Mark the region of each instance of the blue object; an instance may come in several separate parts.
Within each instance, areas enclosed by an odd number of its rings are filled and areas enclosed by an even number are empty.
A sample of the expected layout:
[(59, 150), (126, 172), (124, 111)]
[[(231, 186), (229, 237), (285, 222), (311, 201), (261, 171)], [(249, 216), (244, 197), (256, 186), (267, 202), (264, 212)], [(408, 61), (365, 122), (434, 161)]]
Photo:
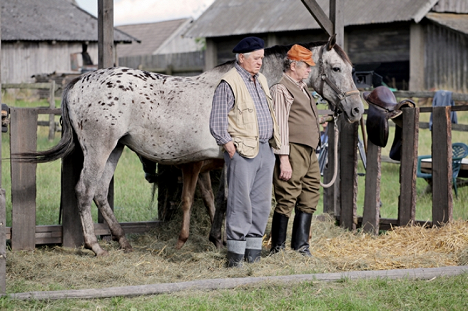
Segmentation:
[[(456, 197), (458, 197), (457, 184), (456, 180), (458, 176), (460, 169), (461, 169), (462, 159), (468, 156), (468, 146), (463, 143), (452, 143), (452, 181)], [(417, 177), (421, 178), (430, 179), (432, 178), (432, 173), (425, 173), (421, 172), (421, 163), (423, 159), (429, 159), (433, 157), (429, 155), (424, 155), (422, 156), (418, 156), (417, 169)]]
[[(452, 99), (452, 92), (444, 90), (440, 90), (436, 92), (435, 93), (432, 104), (433, 107), (454, 106), (456, 105)], [(455, 111), (451, 111), (451, 123), (456, 124), (458, 123), (457, 115)], [(429, 130), (433, 131), (432, 130), (432, 114), (431, 112), (429, 123)]]

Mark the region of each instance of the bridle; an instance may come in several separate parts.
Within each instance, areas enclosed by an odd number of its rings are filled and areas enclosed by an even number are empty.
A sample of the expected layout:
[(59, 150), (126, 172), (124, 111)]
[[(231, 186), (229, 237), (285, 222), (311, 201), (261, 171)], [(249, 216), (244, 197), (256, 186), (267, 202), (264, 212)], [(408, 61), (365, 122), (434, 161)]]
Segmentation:
[(339, 132), (337, 124), (337, 119), (339, 115), (343, 110), (343, 102), (347, 97), (355, 95), (361, 95), (358, 89), (342, 92), (334, 82), (330, 80), (325, 71), (325, 68), (323, 58), (324, 51), (327, 45), (326, 44), (320, 48), (319, 53), (319, 73), (320, 79), (319, 94), (323, 94), (323, 90), (325, 83), (334, 90), (340, 100), (338, 105), (330, 102), (328, 103), (333, 106), (334, 117), (333, 115), (334, 123), (334, 132), (335, 138), (334, 140), (335, 144), (334, 148), (335, 152), (334, 157), (335, 164), (333, 177), (332, 177), (331, 181), (324, 185), (320, 180), (320, 185), (324, 188), (328, 188), (333, 185), (337, 177), (338, 159), (337, 155), (338, 143)]
[(340, 90), (334, 82), (330, 80), (325, 71), (325, 65), (324, 67), (323, 57), (324, 51), (327, 45), (326, 44), (320, 48), (319, 53), (319, 72), (320, 80), (319, 93), (323, 95), (323, 90), (325, 83), (333, 89), (337, 95), (340, 101), (338, 105), (332, 104), (334, 109), (335, 116), (339, 115), (343, 109), (343, 102), (347, 97), (355, 95), (360, 95), (360, 93), (357, 89), (344, 92)]

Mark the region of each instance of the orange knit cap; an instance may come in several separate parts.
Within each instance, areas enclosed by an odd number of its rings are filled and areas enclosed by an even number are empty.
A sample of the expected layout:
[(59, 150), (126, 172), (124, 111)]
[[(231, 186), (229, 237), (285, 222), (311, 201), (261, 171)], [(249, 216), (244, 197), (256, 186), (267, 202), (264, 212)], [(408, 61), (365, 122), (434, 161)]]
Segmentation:
[(288, 50), (287, 56), (290, 60), (301, 61), (305, 62), (306, 63), (310, 66), (315, 66), (315, 64), (312, 58), (312, 54), (311, 50), (297, 44), (293, 45), (289, 51)]

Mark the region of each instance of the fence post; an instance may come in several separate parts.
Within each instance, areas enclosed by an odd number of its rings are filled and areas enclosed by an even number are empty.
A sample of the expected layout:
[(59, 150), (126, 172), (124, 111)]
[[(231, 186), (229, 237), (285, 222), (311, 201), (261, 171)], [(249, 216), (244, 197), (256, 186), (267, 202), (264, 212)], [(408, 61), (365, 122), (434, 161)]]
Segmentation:
[[(50, 110), (55, 108), (55, 81), (51, 79), (50, 84), (49, 103)], [(49, 118), (49, 135), (48, 139), (52, 141), (55, 137), (55, 115), (50, 113)]]
[(339, 151), (340, 185), (339, 199), (340, 205), (340, 226), (350, 230), (356, 229), (357, 219), (357, 207), (356, 203), (357, 197), (357, 169), (358, 155), (357, 151), (358, 141), (358, 122), (350, 124), (341, 116), (339, 122), (340, 126)]
[(451, 125), (450, 114), (451, 106), (445, 107), (433, 107), (432, 145), (432, 173), (433, 189), (432, 193), (433, 199), (432, 216), (434, 225), (439, 225), (452, 220), (453, 206), (452, 181), (452, 148)]
[(398, 226), (404, 226), (413, 224), (415, 220), (416, 198), (416, 177), (418, 150), (419, 130), (419, 108), (403, 108), (402, 147), (400, 166), (400, 193), (398, 205)]
[(378, 234), (379, 230), (380, 206), (380, 192), (381, 170), (381, 147), (377, 146), (368, 139), (368, 145), (366, 166), (365, 187), (364, 205), (362, 225), (365, 232), (374, 234)]
[[(11, 189), (12, 211), (11, 245), (13, 250), (34, 250), (35, 246), (36, 212), (36, 163), (26, 163), (11, 161)], [(37, 150), (37, 110), (29, 108), (11, 108), (10, 141), (10, 155), (13, 159), (14, 154), (33, 151)]]

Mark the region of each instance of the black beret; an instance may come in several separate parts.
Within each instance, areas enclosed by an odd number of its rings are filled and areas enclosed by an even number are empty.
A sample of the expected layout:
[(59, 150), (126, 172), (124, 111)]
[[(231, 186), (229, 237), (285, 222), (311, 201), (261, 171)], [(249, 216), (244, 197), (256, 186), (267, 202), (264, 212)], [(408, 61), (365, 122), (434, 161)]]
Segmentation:
[(256, 37), (247, 37), (243, 39), (234, 47), (235, 48), (231, 51), (234, 53), (246, 53), (262, 49), (264, 49), (264, 40), (260, 38)]

